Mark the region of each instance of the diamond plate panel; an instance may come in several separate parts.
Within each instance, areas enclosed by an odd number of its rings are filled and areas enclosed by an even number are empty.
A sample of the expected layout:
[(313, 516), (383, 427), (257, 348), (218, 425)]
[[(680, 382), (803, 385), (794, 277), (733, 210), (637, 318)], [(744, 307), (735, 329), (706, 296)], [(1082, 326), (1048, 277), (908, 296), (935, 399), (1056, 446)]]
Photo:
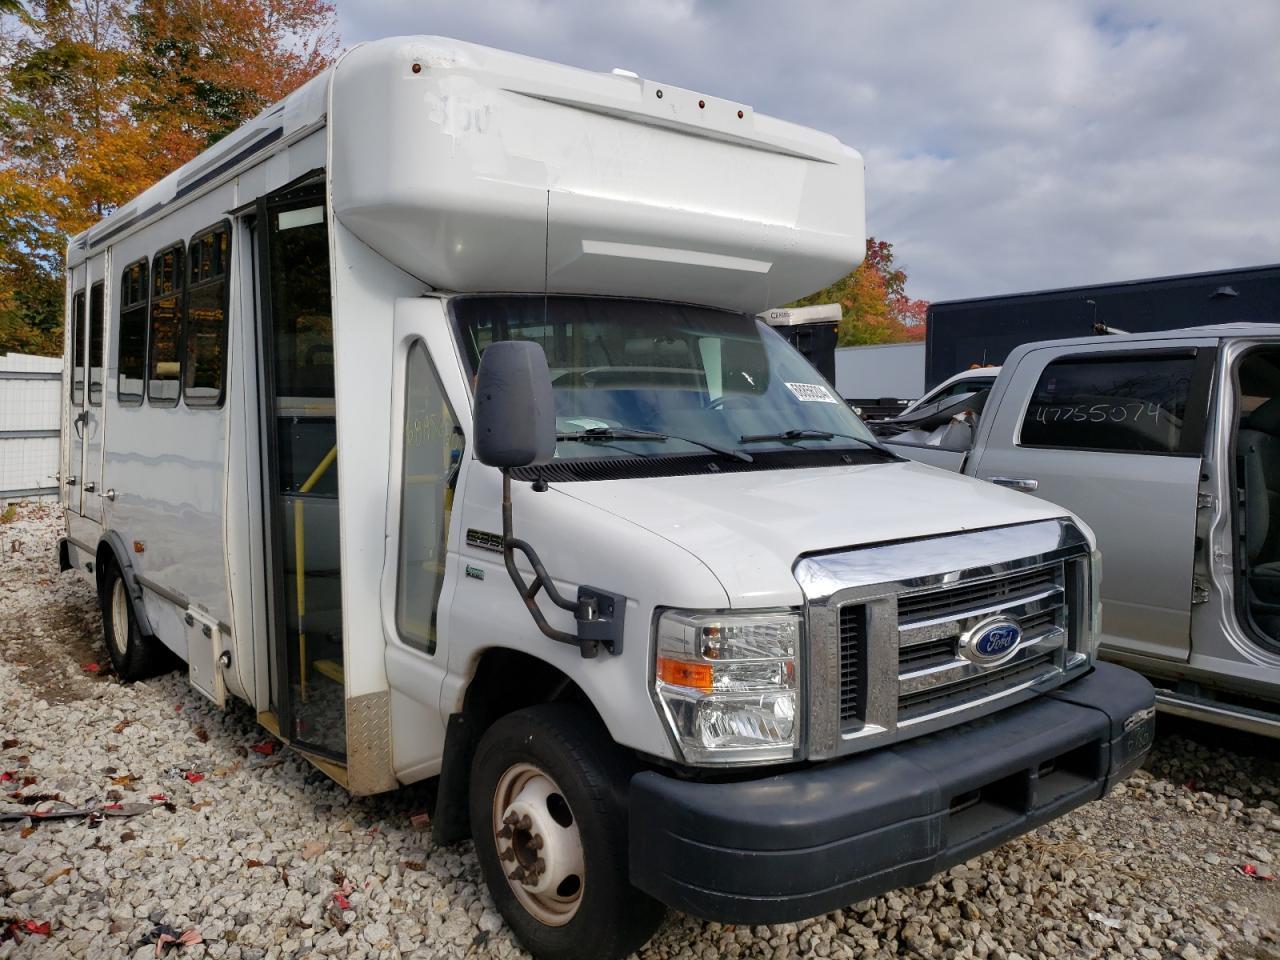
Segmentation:
[(375, 692), (346, 699), (347, 779), (347, 789), (355, 795), (367, 795), (394, 789), (399, 785), (393, 771), (391, 733), (390, 701), (389, 692)]

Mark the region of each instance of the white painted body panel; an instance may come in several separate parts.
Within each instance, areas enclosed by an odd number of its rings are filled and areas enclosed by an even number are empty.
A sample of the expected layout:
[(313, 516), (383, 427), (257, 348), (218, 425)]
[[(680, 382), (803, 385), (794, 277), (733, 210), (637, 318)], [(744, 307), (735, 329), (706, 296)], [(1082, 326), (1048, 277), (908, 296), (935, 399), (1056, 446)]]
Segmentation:
[(1026, 522), (1065, 515), (1061, 509), (1001, 489), (917, 464), (906, 462), (595, 483), (560, 484), (560, 491), (654, 532), (701, 559), (721, 581), (732, 607), (796, 606), (804, 599), (790, 569), (801, 554)]
[(436, 287), (456, 291), (542, 291), (652, 297), (757, 312), (819, 289), (849, 270), (864, 254), (863, 165), (861, 155), (829, 136), (756, 113), (744, 105), (646, 80), (580, 70), (469, 44), (429, 38), (392, 38), (353, 49), (335, 68), (330, 123), (335, 126), (332, 174), (334, 216), (396, 265)]

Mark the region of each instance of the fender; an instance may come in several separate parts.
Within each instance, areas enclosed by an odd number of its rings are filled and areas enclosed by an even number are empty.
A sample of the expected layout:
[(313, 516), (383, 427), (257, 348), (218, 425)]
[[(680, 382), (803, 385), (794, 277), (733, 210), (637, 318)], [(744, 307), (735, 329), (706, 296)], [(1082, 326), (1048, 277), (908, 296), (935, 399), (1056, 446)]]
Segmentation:
[(98, 546), (99, 572), (102, 567), (100, 560), (104, 549), (109, 550), (122, 574), (130, 600), (136, 623), (144, 637), (154, 637), (155, 633), (147, 616), (143, 601), (143, 594), (123, 540), (115, 530), (108, 530), (101, 539)]

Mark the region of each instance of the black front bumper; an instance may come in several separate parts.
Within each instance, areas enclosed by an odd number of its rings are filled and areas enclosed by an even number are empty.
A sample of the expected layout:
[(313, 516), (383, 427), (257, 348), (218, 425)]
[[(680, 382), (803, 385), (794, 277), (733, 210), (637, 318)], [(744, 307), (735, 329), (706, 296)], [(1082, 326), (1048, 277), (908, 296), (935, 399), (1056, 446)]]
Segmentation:
[(703, 918), (740, 923), (784, 922), (814, 916), (899, 887), (926, 882), (937, 873), (988, 850), (1103, 794), (1140, 766), (1151, 745), (1154, 726), (1154, 693), (1148, 681), (1126, 669), (1099, 663), (1091, 673), (1047, 695), (972, 722), (850, 758), (754, 780), (722, 783), (685, 782), (650, 770), (635, 775), (630, 788), (630, 868), (632, 883), (670, 906)]

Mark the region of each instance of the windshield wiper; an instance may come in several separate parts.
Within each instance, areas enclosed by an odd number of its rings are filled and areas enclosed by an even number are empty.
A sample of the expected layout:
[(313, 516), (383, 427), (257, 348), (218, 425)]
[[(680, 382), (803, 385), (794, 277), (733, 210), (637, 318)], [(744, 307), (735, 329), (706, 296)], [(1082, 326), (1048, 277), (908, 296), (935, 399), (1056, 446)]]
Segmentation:
[(838, 438), (854, 441), (883, 454), (898, 459), (897, 455), (878, 443), (858, 436), (817, 429), (792, 429), (777, 433), (740, 436), (740, 443), (777, 442), (792, 442), (802, 440), (820, 440), (825, 441)]
[(643, 440), (662, 442), (668, 440), (681, 441), (695, 445), (720, 455), (750, 463), (755, 459), (748, 453), (723, 447), (703, 441), (659, 432), (622, 427), (594, 427), (586, 430), (557, 434), (557, 441), (572, 441), (583, 442), (598, 441)]

